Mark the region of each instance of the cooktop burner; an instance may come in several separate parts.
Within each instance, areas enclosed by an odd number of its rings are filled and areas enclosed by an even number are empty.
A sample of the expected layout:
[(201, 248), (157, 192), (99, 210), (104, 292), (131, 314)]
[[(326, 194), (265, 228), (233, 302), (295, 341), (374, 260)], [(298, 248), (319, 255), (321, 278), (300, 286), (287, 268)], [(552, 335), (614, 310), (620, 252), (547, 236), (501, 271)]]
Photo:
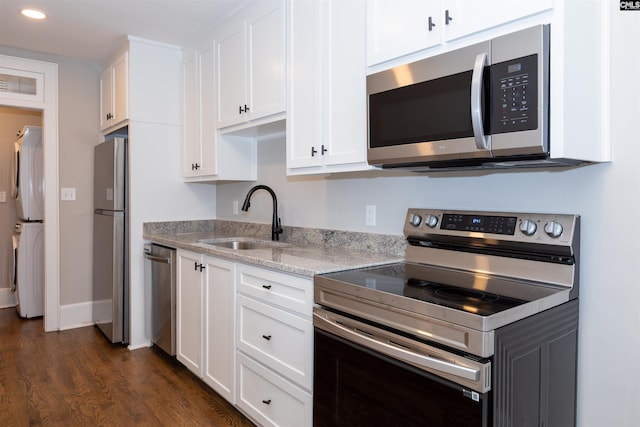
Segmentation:
[(485, 274), (466, 272), (410, 263), (399, 263), (384, 266), (365, 268), (323, 275), (324, 277), (342, 282), (349, 285), (387, 293), (427, 303), (435, 304), (481, 316), (489, 316), (556, 292), (547, 288), (538, 288), (532, 292), (532, 287), (519, 281), (493, 277)]

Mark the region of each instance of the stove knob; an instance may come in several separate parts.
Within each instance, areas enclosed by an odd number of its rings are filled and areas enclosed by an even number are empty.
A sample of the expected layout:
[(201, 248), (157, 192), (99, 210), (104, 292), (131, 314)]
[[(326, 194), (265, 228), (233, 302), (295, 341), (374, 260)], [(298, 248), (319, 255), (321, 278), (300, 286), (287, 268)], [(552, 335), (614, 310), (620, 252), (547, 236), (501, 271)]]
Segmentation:
[(434, 228), (438, 223), (438, 217), (434, 215), (430, 214), (428, 214), (425, 220), (425, 225), (429, 227), (430, 228)]
[(553, 238), (557, 238), (561, 236), (563, 232), (563, 228), (561, 224), (555, 221), (551, 221), (547, 223), (546, 222), (544, 229), (547, 235), (548, 235)]
[(420, 215), (416, 214), (412, 214), (412, 217), (410, 218), (410, 222), (414, 227), (418, 227), (421, 224), (422, 218)]
[(537, 228), (537, 226), (535, 222), (531, 220), (527, 219), (524, 219), (520, 224), (519, 228), (522, 233), (528, 236), (532, 236), (536, 232)]

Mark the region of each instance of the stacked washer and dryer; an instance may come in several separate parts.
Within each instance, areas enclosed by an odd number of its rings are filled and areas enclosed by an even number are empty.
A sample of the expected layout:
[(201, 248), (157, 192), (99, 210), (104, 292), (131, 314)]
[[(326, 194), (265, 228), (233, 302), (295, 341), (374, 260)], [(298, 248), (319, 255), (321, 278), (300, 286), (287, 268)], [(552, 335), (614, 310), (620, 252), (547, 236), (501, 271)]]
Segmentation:
[(42, 138), (42, 128), (34, 126), (26, 126), (18, 134), (19, 138), (14, 144), (14, 158), (12, 164), (12, 183), (11, 194), (16, 200), (16, 205), (18, 220), (13, 237), (13, 245), (14, 261), (12, 289), (14, 294), (18, 314), (22, 317), (29, 318), (42, 316), (44, 311), (44, 184)]

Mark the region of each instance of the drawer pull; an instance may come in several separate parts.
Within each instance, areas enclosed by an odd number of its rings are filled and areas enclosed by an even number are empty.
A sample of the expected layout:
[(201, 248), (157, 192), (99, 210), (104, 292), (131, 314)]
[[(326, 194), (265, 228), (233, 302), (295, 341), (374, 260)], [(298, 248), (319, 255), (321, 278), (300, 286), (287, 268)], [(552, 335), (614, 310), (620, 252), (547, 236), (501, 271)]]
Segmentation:
[(263, 338), (268, 341), (270, 340), (272, 336), (270, 335), (262, 335)]
[(262, 285), (263, 288), (267, 290), (270, 290), (271, 289), (272, 285)]
[(267, 405), (269, 405), (271, 403), (271, 399), (267, 399), (269, 400), (262, 400), (263, 403)]

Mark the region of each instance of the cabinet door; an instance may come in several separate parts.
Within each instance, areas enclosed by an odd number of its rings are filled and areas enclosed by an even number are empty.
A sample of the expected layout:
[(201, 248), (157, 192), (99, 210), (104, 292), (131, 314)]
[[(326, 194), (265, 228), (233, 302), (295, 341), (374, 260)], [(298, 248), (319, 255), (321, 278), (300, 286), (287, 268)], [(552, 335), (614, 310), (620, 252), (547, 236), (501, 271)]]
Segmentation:
[(222, 28), (216, 39), (217, 53), (217, 89), (218, 93), (217, 114), (217, 127), (219, 128), (243, 122), (245, 118), (244, 108), (247, 103), (245, 79), (246, 74), (245, 57), (245, 36), (244, 21), (233, 20)]
[(177, 352), (177, 359), (196, 375), (202, 378), (202, 322), (203, 304), (202, 291), (203, 275), (200, 271), (201, 255), (179, 250), (177, 254), (178, 266), (177, 273), (178, 277), (177, 288), (177, 330), (176, 334)]
[(322, 2), (292, 1), (289, 5), (289, 34), (288, 41), (289, 47), (290, 81), (288, 97), (286, 142), (287, 156), (287, 169), (309, 168), (321, 166), (323, 160), (320, 153), (323, 135), (322, 130), (322, 64), (321, 45), (322, 37), (320, 16), (322, 9)]
[(540, 0), (536, 1), (520, 0), (478, 0), (474, 1), (454, 0), (443, 0), (443, 14), (447, 14), (450, 19), (448, 24), (444, 26), (445, 30), (444, 36), (446, 41), (452, 40), (478, 32), (550, 9), (553, 7), (553, 0)]
[(201, 165), (200, 154), (200, 116), (198, 82), (199, 77), (198, 68), (198, 55), (196, 53), (184, 61), (183, 66), (184, 115), (183, 142), (183, 177), (190, 177), (198, 176)]
[(113, 117), (112, 124), (115, 125), (129, 118), (129, 105), (128, 98), (129, 92), (128, 77), (129, 73), (128, 66), (128, 52), (125, 52), (114, 62), (113, 67)]
[(325, 110), (324, 121), (325, 137), (323, 141), (326, 151), (323, 156), (325, 166), (330, 166), (360, 163), (359, 167), (352, 167), (351, 170), (368, 168), (366, 161), (367, 137), (366, 74), (366, 57), (364, 48), (366, 41), (366, 14), (364, 2), (327, 2), (326, 5), (330, 26), (324, 38), (327, 42), (325, 59), (326, 69), (324, 73), (324, 102)]
[(444, 23), (440, 0), (371, 0), (366, 2), (367, 12), (367, 64), (372, 65), (441, 44)]
[(283, 1), (262, 1), (249, 8), (246, 20), (247, 42), (247, 82), (248, 86), (247, 113), (247, 119), (252, 120), (285, 111), (285, 87), (286, 81), (285, 66), (286, 60), (284, 6)]
[(206, 267), (205, 284), (205, 366), (204, 381), (218, 393), (231, 403), (235, 403), (235, 267), (235, 263), (223, 260), (204, 256), (204, 262)]
[(215, 121), (215, 56), (212, 41), (208, 46), (201, 51), (199, 64), (200, 104), (199, 118), (200, 142), (200, 174), (204, 176), (214, 176), (218, 174), (218, 170), (217, 139)]
[(101, 75), (100, 84), (100, 129), (103, 130), (109, 127), (112, 122), (111, 117), (113, 109), (113, 78), (112, 67), (106, 68)]

